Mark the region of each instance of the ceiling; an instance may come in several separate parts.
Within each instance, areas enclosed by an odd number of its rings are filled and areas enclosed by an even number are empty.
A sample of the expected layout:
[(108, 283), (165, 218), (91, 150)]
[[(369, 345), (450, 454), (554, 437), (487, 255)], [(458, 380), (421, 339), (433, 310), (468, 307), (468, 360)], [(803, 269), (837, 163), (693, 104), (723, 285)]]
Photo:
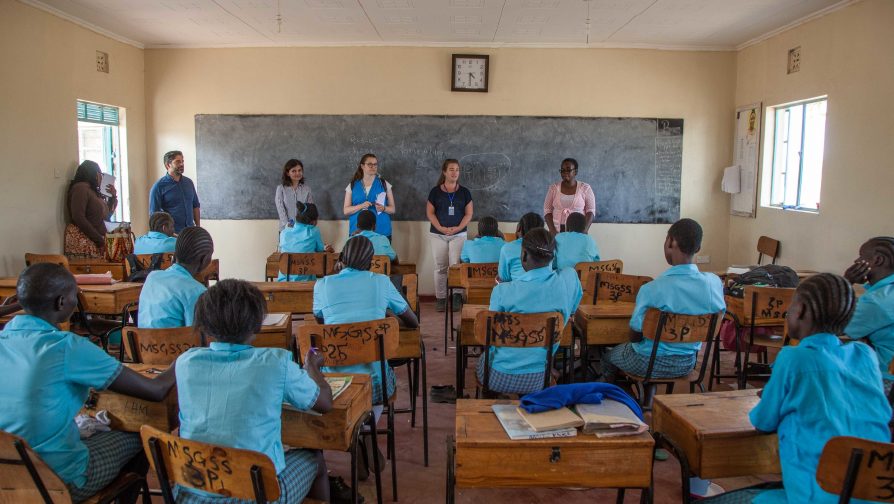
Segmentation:
[[(855, 0), (21, 0), (140, 47), (217, 47), (350, 45), (477, 46), (649, 47), (673, 49), (724, 50), (739, 48), (776, 31), (851, 3)], [(275, 21), (278, 11), (282, 22)]]

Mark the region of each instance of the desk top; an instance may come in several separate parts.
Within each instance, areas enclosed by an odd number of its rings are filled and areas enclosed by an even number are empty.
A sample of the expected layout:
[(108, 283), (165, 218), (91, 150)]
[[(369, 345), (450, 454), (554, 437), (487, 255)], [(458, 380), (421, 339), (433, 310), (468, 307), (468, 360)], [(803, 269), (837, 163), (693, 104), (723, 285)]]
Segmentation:
[[(129, 282), (117, 282), (109, 285), (78, 285), (79, 289), (84, 292), (99, 293), (115, 293), (132, 289), (141, 289), (143, 285), (142, 283)], [(15, 290), (18, 278), (16, 277), (5, 277), (0, 279), (0, 289), (6, 289), (11, 288)]]
[(315, 281), (309, 281), (305, 282), (249, 282), (257, 287), (263, 292), (313, 292)]
[(687, 425), (701, 437), (739, 437), (745, 435), (765, 435), (755, 429), (747, 415), (759, 401), (756, 389), (748, 389), (713, 393), (656, 395), (654, 413), (656, 415), (667, 414)]
[(634, 303), (619, 302), (615, 303), (602, 303), (595, 305), (579, 305), (576, 314), (581, 317), (588, 319), (607, 318), (631, 318), (635, 307)]
[[(352, 382), (346, 390), (334, 400), (332, 410), (320, 416), (302, 412), (292, 409), (284, 409), (282, 416), (282, 440), (284, 444), (301, 448), (346, 451), (350, 448), (354, 426), (372, 406), (371, 377), (365, 374), (352, 374)], [(334, 373), (324, 373), (325, 376), (346, 376), (346, 374)]]
[(267, 325), (262, 325), (259, 334), (268, 333), (276, 333), (280, 332), (289, 328), (291, 324), (291, 313), (275, 313), (268, 313), (268, 316), (284, 316), (277, 324)]

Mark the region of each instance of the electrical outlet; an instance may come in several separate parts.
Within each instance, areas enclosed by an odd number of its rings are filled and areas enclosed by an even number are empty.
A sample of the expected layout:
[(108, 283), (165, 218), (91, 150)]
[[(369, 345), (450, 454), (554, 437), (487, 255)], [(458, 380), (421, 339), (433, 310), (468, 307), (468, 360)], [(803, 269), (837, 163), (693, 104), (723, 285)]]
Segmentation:
[(710, 256), (708, 255), (697, 255), (695, 259), (696, 264), (709, 264), (710, 262)]
[(96, 51), (96, 69), (98, 72), (109, 73), (109, 61), (108, 54), (100, 51)]
[(792, 49), (788, 51), (788, 64), (787, 73), (790, 74), (800, 71), (801, 53), (801, 47), (799, 46)]

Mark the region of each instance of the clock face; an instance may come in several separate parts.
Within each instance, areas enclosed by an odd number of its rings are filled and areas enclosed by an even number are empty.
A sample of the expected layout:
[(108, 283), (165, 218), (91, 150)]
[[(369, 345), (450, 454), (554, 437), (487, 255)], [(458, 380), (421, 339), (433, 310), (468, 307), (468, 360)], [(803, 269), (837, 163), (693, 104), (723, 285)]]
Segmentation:
[(454, 91), (473, 91), (486, 92), (488, 88), (488, 75), (489, 57), (486, 55), (453, 55), (452, 84), (451, 89)]

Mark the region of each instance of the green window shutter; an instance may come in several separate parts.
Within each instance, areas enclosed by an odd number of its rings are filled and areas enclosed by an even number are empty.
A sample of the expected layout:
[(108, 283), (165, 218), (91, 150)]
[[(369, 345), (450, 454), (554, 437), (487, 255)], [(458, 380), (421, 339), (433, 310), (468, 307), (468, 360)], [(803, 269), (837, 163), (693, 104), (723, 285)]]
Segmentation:
[(112, 107), (78, 100), (77, 103), (77, 116), (79, 121), (115, 126), (119, 126), (119, 109), (116, 107)]

